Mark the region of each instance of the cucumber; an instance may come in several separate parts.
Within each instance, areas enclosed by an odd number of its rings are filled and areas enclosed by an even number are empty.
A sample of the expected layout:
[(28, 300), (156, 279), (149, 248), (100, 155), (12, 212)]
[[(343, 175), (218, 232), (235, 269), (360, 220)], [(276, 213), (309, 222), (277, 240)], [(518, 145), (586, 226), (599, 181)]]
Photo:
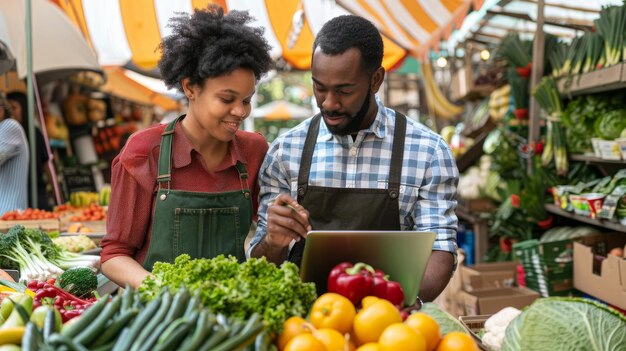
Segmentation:
[[(103, 345), (109, 342), (114, 339), (125, 326), (140, 312), (136, 309), (131, 309), (121, 313), (119, 316), (115, 317), (109, 325), (107, 325), (106, 329), (90, 346), (90, 348), (95, 348)], [(123, 297), (122, 302), (123, 304)]]
[(113, 349), (115, 342), (115, 340), (114, 340), (100, 346), (94, 348), (90, 348), (91, 351), (110, 351)]
[(181, 342), (187, 335), (195, 323), (195, 319), (191, 321), (185, 321), (176, 327), (172, 329), (170, 333), (167, 333), (168, 330), (162, 335), (154, 350), (156, 351), (160, 351), (177, 350), (177, 347)]
[(160, 307), (153, 317), (147, 323), (139, 334), (134, 341), (130, 349), (132, 351), (137, 351), (143, 344), (146, 339), (154, 330), (157, 325), (165, 322), (165, 317), (169, 311), (172, 300), (172, 296), (167, 288), (162, 296)]
[(193, 294), (189, 300), (187, 307), (183, 315), (188, 316), (194, 311), (200, 309), (201, 307), (201, 300), (198, 294)]
[(56, 312), (54, 309), (50, 309), (46, 314), (44, 321), (43, 330), (42, 329), (43, 339), (46, 343), (50, 335), (59, 331), (57, 330), (56, 329)]
[(245, 347), (252, 342), (253, 342), (257, 335), (262, 332), (265, 327), (261, 319), (261, 315), (257, 313), (253, 313), (244, 326), (238, 334), (234, 336), (231, 335), (229, 339), (222, 343), (217, 347), (212, 349), (215, 351), (228, 351)]
[(146, 324), (153, 316), (159, 308), (161, 303), (161, 297), (160, 295), (153, 300), (138, 314), (136, 318), (130, 326), (128, 331), (125, 337), (119, 337), (113, 349), (113, 350), (118, 351), (124, 351), (129, 350), (131, 345), (135, 340), (137, 336), (140, 332), (146, 325)]
[(266, 330), (259, 334), (258, 334), (255, 340), (254, 345), (254, 351), (268, 351), (272, 341), (272, 338), (269, 330)]
[(84, 346), (88, 346), (96, 340), (101, 333), (105, 330), (106, 324), (110, 321), (120, 308), (122, 300), (122, 296), (116, 296), (103, 310), (101, 314), (96, 318), (92, 322), (89, 326), (88, 326), (75, 337), (74, 341)]
[(169, 323), (176, 319), (180, 317), (184, 314), (185, 306), (189, 301), (190, 297), (189, 291), (183, 286), (176, 294), (172, 302), (171, 308), (169, 310), (165, 318), (166, 323)]
[(109, 299), (108, 293), (99, 300), (84, 311), (80, 317), (79, 320), (65, 327), (63, 327), (60, 334), (70, 339), (74, 337), (81, 331), (90, 325), (93, 320), (101, 313), (107, 303)]
[(38, 344), (42, 338), (39, 330), (35, 323), (29, 322), (26, 326), (21, 342), (21, 347), (23, 351), (34, 351), (38, 350)]
[(211, 350), (220, 343), (228, 337), (229, 330), (222, 327), (223, 326), (218, 326), (216, 331), (206, 340), (204, 342), (198, 350), (199, 351), (207, 351)]
[(190, 334), (179, 348), (179, 351), (194, 351), (198, 349), (202, 344), (207, 337), (211, 334), (213, 326), (216, 323), (214, 315), (213, 317), (208, 310), (203, 310), (200, 314), (194, 330), (192, 334)]
[(51, 335), (49, 339), (49, 344), (57, 346), (62, 346), (58, 348), (59, 350), (63, 346), (67, 347), (71, 351), (89, 351), (88, 349), (79, 344), (74, 342), (73, 340), (66, 336), (61, 334), (56, 333)]
[(127, 283), (124, 290), (122, 297), (122, 301), (121, 310), (124, 311), (131, 309), (133, 304), (133, 301), (135, 297), (135, 292), (133, 288)]

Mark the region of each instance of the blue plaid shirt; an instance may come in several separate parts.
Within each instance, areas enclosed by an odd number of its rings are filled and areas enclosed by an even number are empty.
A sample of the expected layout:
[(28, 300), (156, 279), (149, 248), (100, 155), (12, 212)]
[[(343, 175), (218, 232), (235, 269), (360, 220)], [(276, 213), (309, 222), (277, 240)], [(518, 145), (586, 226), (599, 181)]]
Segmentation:
[[(458, 170), (449, 146), (439, 135), (418, 122), (407, 118), (407, 125), (399, 201), (399, 218), (402, 230), (432, 231), (437, 234), (432, 250), (448, 251), (456, 255), (456, 241), (457, 219), (455, 213), (456, 203), (456, 188), (458, 181)], [(370, 127), (360, 131), (354, 141), (351, 136), (336, 136), (329, 131), (324, 123), (320, 123), (319, 131), (312, 160), (309, 178), (309, 185), (338, 188), (370, 188), (387, 189), (395, 122), (395, 111), (387, 108), (377, 98), (378, 114)], [(257, 230), (250, 244), (249, 255), (253, 247), (262, 240), (267, 230), (267, 203), (281, 193), (290, 193), (292, 197), (297, 198), (297, 181), (303, 148), (311, 120), (309, 118), (275, 140), (270, 146), (259, 173), (260, 195)]]

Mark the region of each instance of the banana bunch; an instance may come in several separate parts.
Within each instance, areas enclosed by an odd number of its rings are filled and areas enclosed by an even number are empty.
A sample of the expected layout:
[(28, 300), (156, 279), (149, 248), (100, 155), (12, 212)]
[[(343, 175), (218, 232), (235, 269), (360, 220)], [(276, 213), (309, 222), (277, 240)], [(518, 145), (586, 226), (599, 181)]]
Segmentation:
[(498, 89), (495, 90), (491, 93), (489, 101), (489, 113), (492, 118), (496, 120), (502, 120), (510, 108), (510, 101), (511, 85), (507, 84)]
[(109, 204), (111, 191), (111, 187), (110, 186), (106, 186), (101, 189), (101, 190), (99, 194), (99, 200), (98, 202), (100, 206), (108, 206)]
[(426, 101), (432, 112), (436, 117), (448, 120), (453, 118), (460, 114), (464, 111), (464, 108), (453, 104), (443, 95), (434, 79), (432, 68), (429, 62), (424, 62), (422, 65), (425, 88)]
[(74, 192), (70, 194), (70, 203), (73, 207), (77, 208), (89, 206), (92, 203), (99, 203), (99, 194), (95, 192), (89, 192), (81, 191), (79, 192)]

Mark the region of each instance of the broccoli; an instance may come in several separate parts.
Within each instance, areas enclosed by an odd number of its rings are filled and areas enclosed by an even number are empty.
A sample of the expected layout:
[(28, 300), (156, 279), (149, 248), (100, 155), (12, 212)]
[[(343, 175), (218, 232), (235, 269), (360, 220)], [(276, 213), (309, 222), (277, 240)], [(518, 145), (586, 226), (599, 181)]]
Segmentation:
[(98, 285), (97, 277), (91, 269), (86, 267), (74, 267), (63, 272), (56, 281), (56, 285), (73, 295), (81, 298), (91, 297), (93, 291), (97, 289)]

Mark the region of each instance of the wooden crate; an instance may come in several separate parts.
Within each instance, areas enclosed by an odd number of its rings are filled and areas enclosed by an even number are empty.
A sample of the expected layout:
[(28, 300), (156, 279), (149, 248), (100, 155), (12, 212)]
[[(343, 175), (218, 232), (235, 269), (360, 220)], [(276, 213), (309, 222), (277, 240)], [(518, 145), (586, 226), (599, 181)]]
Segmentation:
[(37, 220), (13, 220), (9, 221), (5, 220), (0, 220), (0, 232), (6, 232), (12, 227), (16, 225), (22, 225), (27, 228), (37, 228), (47, 232), (60, 231), (60, 223), (59, 219), (41, 219)]
[(470, 333), (475, 340), (481, 350), (488, 350), (484, 344), (482, 344), (482, 340), (478, 335), (479, 331), (484, 328), (485, 321), (492, 315), (475, 315), (473, 316), (459, 316), (459, 320), (463, 325)]

